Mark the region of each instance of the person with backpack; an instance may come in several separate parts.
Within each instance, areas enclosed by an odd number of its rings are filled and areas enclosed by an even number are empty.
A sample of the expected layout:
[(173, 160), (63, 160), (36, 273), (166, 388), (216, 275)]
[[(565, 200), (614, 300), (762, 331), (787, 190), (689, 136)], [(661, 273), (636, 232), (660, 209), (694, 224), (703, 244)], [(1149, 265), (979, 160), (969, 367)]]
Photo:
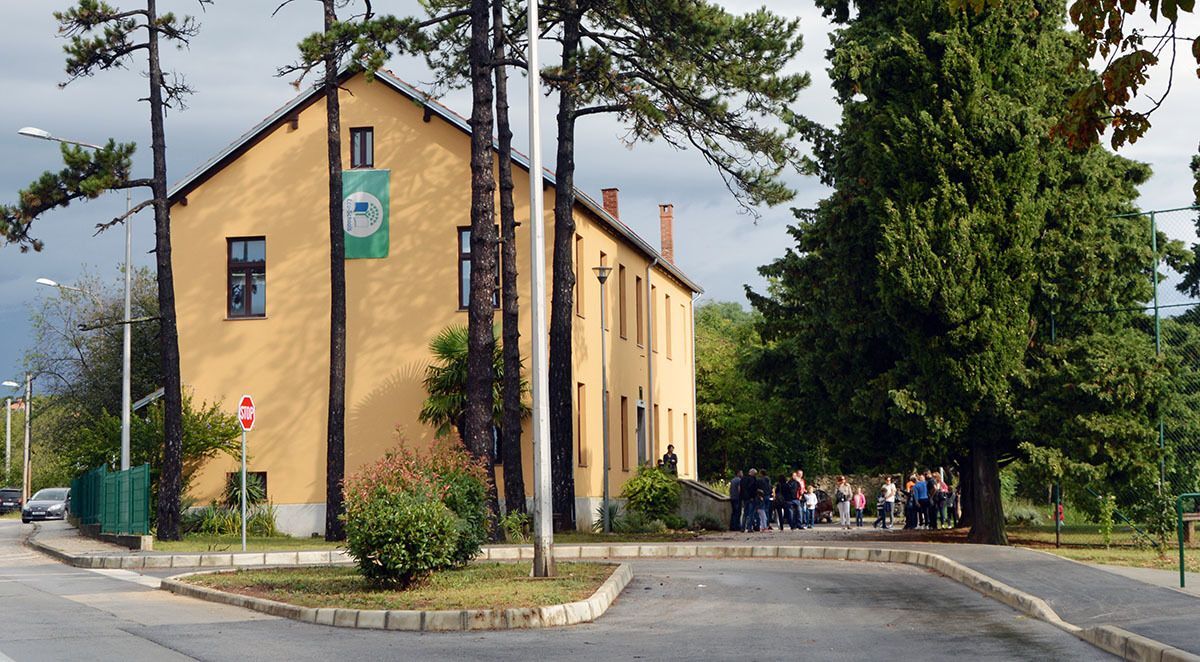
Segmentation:
[(844, 476), (838, 476), (837, 481), (837, 486), (835, 490), (835, 501), (839, 515), (839, 522), (843, 529), (850, 529), (850, 515), (851, 501), (853, 497), (853, 491), (851, 487)]
[(858, 488), (853, 498), (852, 505), (855, 511), (855, 515), (856, 527), (862, 528), (863, 524), (863, 517), (866, 504), (866, 498), (862, 488)]

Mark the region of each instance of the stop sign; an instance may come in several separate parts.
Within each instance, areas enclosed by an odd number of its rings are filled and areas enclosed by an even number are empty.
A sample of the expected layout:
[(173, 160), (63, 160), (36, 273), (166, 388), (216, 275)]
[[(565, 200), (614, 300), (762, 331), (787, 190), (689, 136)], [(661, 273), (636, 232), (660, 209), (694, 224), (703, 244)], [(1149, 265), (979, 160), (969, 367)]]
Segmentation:
[(244, 431), (248, 431), (252, 430), (255, 420), (255, 405), (251, 395), (243, 395), (239, 403), (237, 415), (240, 423)]

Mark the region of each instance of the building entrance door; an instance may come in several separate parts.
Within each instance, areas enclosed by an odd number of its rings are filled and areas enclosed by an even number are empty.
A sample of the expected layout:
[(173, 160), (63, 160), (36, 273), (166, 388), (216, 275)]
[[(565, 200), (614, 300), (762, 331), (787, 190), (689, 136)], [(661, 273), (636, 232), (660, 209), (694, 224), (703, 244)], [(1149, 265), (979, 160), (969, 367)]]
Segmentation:
[(645, 402), (640, 400), (637, 402), (636, 423), (636, 432), (638, 464), (639, 467), (645, 465), (647, 461), (646, 434), (645, 422), (646, 418)]

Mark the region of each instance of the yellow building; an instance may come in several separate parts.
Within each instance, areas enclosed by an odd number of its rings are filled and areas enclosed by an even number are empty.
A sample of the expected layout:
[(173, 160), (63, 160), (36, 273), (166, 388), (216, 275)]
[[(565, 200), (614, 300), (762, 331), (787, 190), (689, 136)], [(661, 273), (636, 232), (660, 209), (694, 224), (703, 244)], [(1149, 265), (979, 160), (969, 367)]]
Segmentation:
[[(329, 341), (328, 200), (324, 97), (313, 89), (292, 100), (171, 189), (173, 256), (183, 383), (200, 400), (223, 403), (231, 412), (243, 393), (254, 396), (258, 419), (249, 437), (249, 471), (262, 472), (282, 530), (298, 536), (324, 531), (325, 447)], [(347, 260), (346, 475), (351, 475), (399, 443), (426, 445), (434, 438), (433, 429), (418, 422), (430, 338), (449, 325), (466, 325), (464, 278), (470, 255), (462, 233), (470, 225), (469, 128), (466, 121), (390, 74), (381, 72), (371, 84), (360, 75), (346, 79), (340, 99), (345, 167), (389, 171), (387, 258)], [(681, 477), (696, 477), (693, 318), (693, 300), (701, 289), (672, 264), (670, 204), (659, 208), (665, 246), (661, 254), (618, 220), (617, 191), (608, 189), (601, 206), (580, 193), (575, 207), (577, 291), (574, 336), (576, 510), (580, 527), (588, 527), (602, 495), (602, 439), (600, 286), (591, 268), (603, 264), (614, 267), (607, 286), (609, 328), (606, 333), (610, 403), (610, 486), (615, 496), (640, 462), (653, 461), (674, 443)], [(200, 469), (190, 493), (202, 502), (219, 495), (228, 472), (237, 471), (237, 462), (223, 456)], [(528, 223), (520, 224), (517, 237), (523, 329), (528, 329), (529, 278)], [(514, 170), (518, 222), (528, 218), (528, 164), (522, 160)], [(526, 488), (532, 489), (529, 423), (522, 440)], [(552, 229), (554, 179), (546, 174), (546, 225)], [(528, 356), (528, 332), (524, 332), (522, 354)], [(547, 231), (547, 256), (551, 255), (552, 231)]]

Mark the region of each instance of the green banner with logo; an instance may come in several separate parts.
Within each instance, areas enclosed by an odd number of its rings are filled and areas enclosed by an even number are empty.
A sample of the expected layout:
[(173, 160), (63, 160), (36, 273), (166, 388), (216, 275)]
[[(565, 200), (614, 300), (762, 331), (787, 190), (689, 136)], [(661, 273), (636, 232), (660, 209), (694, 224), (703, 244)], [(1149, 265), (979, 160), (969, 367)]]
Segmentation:
[(346, 258), (386, 258), (389, 253), (389, 170), (350, 170), (343, 172), (343, 221)]

